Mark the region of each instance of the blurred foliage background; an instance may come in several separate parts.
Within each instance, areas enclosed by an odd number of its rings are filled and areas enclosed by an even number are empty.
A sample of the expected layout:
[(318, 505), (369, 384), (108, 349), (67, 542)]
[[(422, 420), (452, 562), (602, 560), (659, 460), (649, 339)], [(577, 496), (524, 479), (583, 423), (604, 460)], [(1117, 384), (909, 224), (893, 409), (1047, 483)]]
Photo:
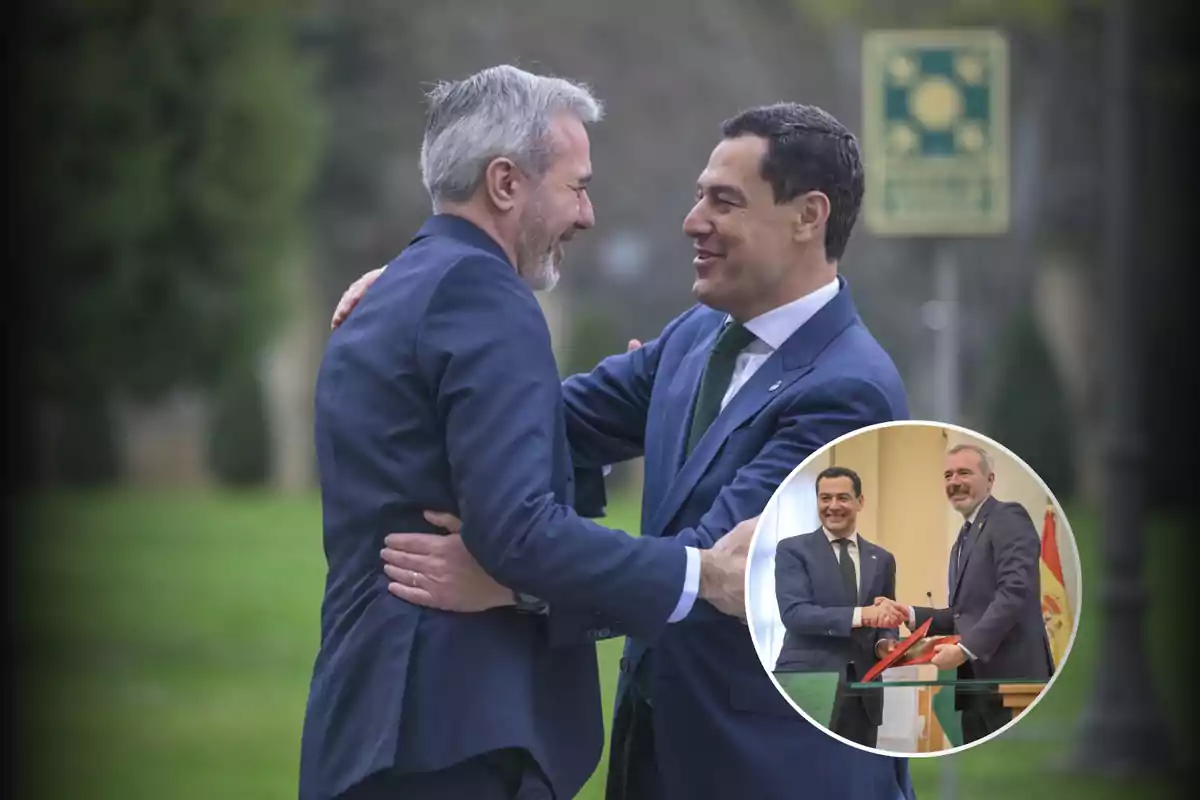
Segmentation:
[[(691, 303), (690, 245), (679, 228), (722, 121), (747, 106), (787, 99), (818, 104), (859, 131), (862, 33), (874, 27), (998, 26), (1011, 47), (1013, 227), (1005, 236), (945, 241), (961, 268), (961, 419), (1022, 455), (1077, 516), (1088, 598), (1099, 584), (1094, 518), (1101, 495), (1097, 430), (1105, 364), (1097, 354), (1102, 213), (1103, 5), (1097, 0), (638, 0), (496, 0), (177, 2), (170, 0), (50, 0), (27, 7), (12, 31), (21, 102), (12, 124), (22, 177), (16, 228), (30, 285), (21, 336), (21, 478), (33, 488), (17, 526), (42, 545), (31, 558), (23, 633), (36, 643), (38, 709), (26, 747), (53, 749), (62, 758), (39, 779), (76, 797), (285, 797), (294, 795), (299, 731), (323, 578), (311, 433), (311, 388), (333, 305), (351, 280), (397, 255), (430, 211), (416, 171), (425, 92), (433, 82), (503, 62), (586, 81), (606, 102), (609, 117), (592, 132), (597, 228), (574, 243), (560, 288), (543, 299), (563, 374), (586, 369), (633, 338), (649, 339)], [(1067, 747), (1099, 647), (1085, 620), (1078, 648), (1054, 694), (1006, 744), (913, 765), (924, 797), (1051, 797), (1082, 786), (1093, 796), (1145, 796), (1158, 784), (1082, 784), (1044, 758)], [(933, 296), (934, 242), (873, 237), (859, 226), (842, 265), (861, 313), (903, 372), (915, 418), (932, 415), (933, 336), (922, 311)], [(1166, 4), (1149, 3), (1140, 29), (1138, 91), (1151, 101), (1187, 92), (1176, 56), (1187, 47)], [(1171, 167), (1160, 149), (1136, 153), (1145, 209), (1136, 222), (1151, 232), (1182, 224), (1185, 212), (1160, 201)], [(614, 522), (636, 531), (637, 465), (616, 472)], [(1161, 614), (1179, 581), (1168, 558), (1154, 563), (1152, 606)], [(1143, 266), (1147, 286), (1163, 289), (1166, 254), (1149, 245)], [(79, 539), (64, 553), (44, 545), (66, 529)], [(1138, 112), (1145, 129), (1168, 125), (1148, 104)], [(1179, 406), (1163, 392), (1151, 428)], [(619, 642), (601, 648), (611, 678)], [(1171, 334), (1150, 322), (1147, 348)]]
[[(734, 8), (727, 3), (441, 2), (284, 2), (192, 4), (154, 1), (39, 3), (22, 40), (31, 101), (19, 127), (32, 143), (27, 214), (40, 234), (31, 249), (41, 267), (30, 275), (39, 304), (32, 353), (39, 483), (266, 484), (301, 490), (313, 482), (306, 402), (330, 309), (353, 278), (395, 257), (429, 212), (416, 165), (423, 119), (422, 93), (435, 81), (506, 61), (590, 83), (609, 106), (608, 119), (594, 130), (598, 227), (574, 246), (561, 289), (545, 298), (564, 372), (584, 371), (632, 337), (649, 338), (691, 303), (688, 243), (680, 228), (695, 182), (725, 118), (750, 105), (791, 97), (823, 106), (856, 130), (861, 117), (860, 33), (868, 27), (1001, 24), (1011, 40), (1012, 57), (1014, 225), (1008, 235), (949, 243), (962, 270), (962, 419), (1025, 454), (1060, 495), (1094, 487), (1085, 439), (1069, 432), (1094, 417), (1095, 366), (1087, 363), (1101, 182), (1097, 137), (1101, 98), (1093, 75), (1099, 67), (1099, 4), (1087, 0), (1009, 3), (966, 0), (911, 3), (760, 0)], [(923, 239), (875, 239), (859, 226), (843, 265), (866, 321), (897, 361), (909, 387), (914, 416), (931, 416), (931, 331), (921, 309), (933, 295), (933, 244)]]

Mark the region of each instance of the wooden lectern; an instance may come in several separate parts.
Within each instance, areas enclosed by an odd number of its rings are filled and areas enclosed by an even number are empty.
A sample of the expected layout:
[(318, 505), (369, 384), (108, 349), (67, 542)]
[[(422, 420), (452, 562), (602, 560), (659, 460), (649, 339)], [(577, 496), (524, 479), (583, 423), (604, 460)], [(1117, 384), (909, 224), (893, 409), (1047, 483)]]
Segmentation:
[(1029, 684), (1000, 684), (998, 689), (1003, 699), (1004, 707), (1012, 709), (1014, 718), (1024, 712), (1028, 707), (1045, 688), (1045, 683)]

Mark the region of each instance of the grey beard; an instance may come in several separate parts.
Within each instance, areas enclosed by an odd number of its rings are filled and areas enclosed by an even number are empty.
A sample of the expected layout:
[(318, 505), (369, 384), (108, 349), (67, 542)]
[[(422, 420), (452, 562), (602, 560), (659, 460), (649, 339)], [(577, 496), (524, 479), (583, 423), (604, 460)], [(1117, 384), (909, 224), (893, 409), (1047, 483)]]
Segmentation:
[(521, 277), (533, 291), (552, 291), (558, 283), (560, 275), (553, 262), (553, 253), (549, 253), (536, 261), (536, 267), (530, 272), (523, 272)]

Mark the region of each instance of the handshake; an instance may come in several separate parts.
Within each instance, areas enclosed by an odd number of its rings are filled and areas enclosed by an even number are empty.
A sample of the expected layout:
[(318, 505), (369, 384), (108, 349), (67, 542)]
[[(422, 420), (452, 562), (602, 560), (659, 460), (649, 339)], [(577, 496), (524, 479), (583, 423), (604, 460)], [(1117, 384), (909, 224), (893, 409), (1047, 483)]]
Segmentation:
[(907, 625), (910, 618), (910, 607), (885, 597), (877, 597), (872, 606), (863, 607), (861, 611), (861, 622), (864, 627), (883, 628), (894, 628), (903, 623)]

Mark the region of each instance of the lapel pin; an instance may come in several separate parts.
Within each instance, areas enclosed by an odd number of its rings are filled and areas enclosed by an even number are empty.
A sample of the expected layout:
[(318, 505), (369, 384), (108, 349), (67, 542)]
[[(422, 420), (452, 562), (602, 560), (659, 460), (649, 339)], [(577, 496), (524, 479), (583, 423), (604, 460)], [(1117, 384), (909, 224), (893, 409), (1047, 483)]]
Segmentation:
[(768, 391), (773, 392), (779, 389), (782, 385), (782, 381), (777, 381), (769, 387)]

